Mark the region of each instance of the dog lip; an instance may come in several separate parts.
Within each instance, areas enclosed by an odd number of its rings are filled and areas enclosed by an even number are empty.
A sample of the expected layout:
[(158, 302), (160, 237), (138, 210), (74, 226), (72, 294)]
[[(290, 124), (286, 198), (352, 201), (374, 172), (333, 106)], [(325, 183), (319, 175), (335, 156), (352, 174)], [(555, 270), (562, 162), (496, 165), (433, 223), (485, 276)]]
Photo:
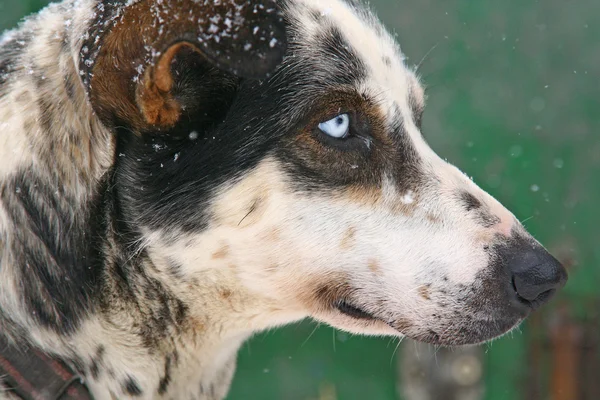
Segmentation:
[(335, 302), (334, 306), (337, 310), (346, 315), (356, 319), (367, 320), (378, 320), (375, 316), (352, 304), (347, 301), (342, 299)]

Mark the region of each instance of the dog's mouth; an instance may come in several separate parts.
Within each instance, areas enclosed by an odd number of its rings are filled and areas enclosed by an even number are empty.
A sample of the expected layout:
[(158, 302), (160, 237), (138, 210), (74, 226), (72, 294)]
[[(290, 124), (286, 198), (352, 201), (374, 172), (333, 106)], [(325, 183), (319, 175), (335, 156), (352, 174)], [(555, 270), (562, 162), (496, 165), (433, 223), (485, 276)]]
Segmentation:
[(365, 307), (345, 298), (340, 298), (330, 303), (331, 307), (356, 323), (348, 325), (347, 321), (341, 325), (342, 329), (346, 329), (350, 326), (360, 330), (367, 329), (370, 333), (374, 329), (384, 334), (406, 336), (421, 342), (444, 346), (458, 346), (482, 343), (486, 341), (502, 335), (515, 327), (522, 318), (510, 317), (499, 315), (491, 321), (487, 318), (474, 319), (470, 317), (457, 318), (450, 321), (441, 321), (437, 320), (426, 326), (416, 325), (402, 318), (391, 321), (387, 320), (369, 311)]
[(380, 320), (372, 314), (357, 306), (350, 303), (346, 300), (342, 300), (338, 300), (334, 303), (334, 307), (343, 314), (344, 314), (355, 319), (366, 320)]

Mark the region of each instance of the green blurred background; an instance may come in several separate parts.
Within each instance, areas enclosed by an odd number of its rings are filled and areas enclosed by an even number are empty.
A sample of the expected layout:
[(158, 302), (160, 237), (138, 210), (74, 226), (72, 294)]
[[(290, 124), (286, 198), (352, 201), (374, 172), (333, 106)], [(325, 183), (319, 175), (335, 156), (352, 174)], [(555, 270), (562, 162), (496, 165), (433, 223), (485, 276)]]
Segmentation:
[[(412, 65), (425, 59), (420, 70), (428, 87), (429, 102), (424, 121), (424, 133), (436, 151), (468, 173), (480, 185), (509, 207), (536, 237), (570, 268), (569, 285), (550, 306), (535, 314), (516, 333), (479, 348), (446, 350), (407, 341), (358, 337), (307, 322), (258, 335), (243, 347), (230, 399), (321, 399), (367, 399), (371, 400), (406, 399), (551, 399), (555, 400), (600, 399), (600, 267), (600, 73), (600, 0), (372, 0), (372, 6), (397, 36)], [(0, 29), (15, 26), (20, 18), (48, 3), (42, 0), (0, 0)]]

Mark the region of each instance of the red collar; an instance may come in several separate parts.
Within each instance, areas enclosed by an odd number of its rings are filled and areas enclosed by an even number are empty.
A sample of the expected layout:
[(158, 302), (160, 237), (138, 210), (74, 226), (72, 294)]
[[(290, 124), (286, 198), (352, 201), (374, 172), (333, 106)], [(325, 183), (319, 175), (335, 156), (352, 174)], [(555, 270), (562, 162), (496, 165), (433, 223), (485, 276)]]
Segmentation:
[(62, 362), (34, 349), (13, 345), (0, 335), (0, 391), (5, 391), (24, 400), (92, 400), (93, 398), (87, 389), (82, 378)]

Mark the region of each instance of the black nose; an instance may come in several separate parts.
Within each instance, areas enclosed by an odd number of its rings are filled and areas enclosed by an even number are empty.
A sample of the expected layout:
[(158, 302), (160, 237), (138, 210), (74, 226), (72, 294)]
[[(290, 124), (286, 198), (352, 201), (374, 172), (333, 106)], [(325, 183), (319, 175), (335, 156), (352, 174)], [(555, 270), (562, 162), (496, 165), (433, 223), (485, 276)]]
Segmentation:
[(504, 254), (505, 266), (511, 278), (509, 289), (513, 298), (520, 304), (532, 309), (536, 308), (547, 302), (555, 293), (559, 289), (565, 285), (567, 280), (567, 273), (563, 265), (538, 244), (524, 240), (519, 245), (504, 247)]

